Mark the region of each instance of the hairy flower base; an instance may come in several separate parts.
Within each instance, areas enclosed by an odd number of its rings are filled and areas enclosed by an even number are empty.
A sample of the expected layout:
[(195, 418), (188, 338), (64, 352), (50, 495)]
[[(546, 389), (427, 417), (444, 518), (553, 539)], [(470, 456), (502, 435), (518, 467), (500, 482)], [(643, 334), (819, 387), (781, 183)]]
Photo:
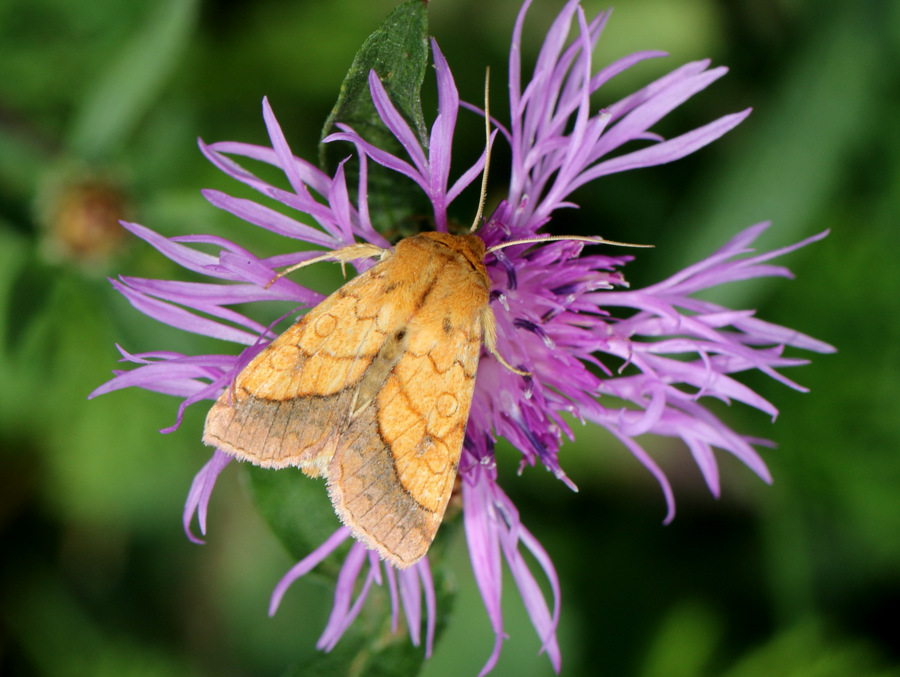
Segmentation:
[[(507, 563), (553, 668), (562, 667), (556, 631), (560, 610), (560, 584), (549, 556), (520, 521), (517, 510), (498, 484), (492, 446), (502, 436), (522, 452), (521, 466), (542, 465), (573, 489), (558, 460), (561, 443), (575, 436), (563, 415), (599, 424), (611, 432), (660, 482), (667, 504), (666, 522), (674, 517), (674, 496), (666, 476), (636, 438), (646, 433), (682, 439), (714, 496), (720, 491), (714, 448), (733, 454), (768, 483), (770, 474), (754, 447), (769, 443), (737, 434), (706, 407), (708, 399), (742, 402), (775, 417), (775, 406), (733, 377), (755, 369), (799, 391), (804, 389), (776, 370), (806, 362), (783, 354), (786, 346), (827, 353), (833, 348), (795, 331), (759, 320), (752, 310), (735, 310), (695, 298), (695, 293), (727, 282), (791, 274), (768, 261), (823, 237), (824, 233), (776, 251), (753, 255), (751, 245), (768, 224), (758, 224), (740, 233), (711, 256), (651, 287), (629, 290), (621, 270), (633, 257), (583, 251), (583, 243), (563, 242), (513, 246), (487, 256), (499, 354), (530, 376), (515, 374), (488, 354), (482, 356), (460, 466), (464, 527), (474, 574), (495, 634), (495, 645), (481, 674), (495, 666), (504, 635), (500, 602), (503, 559)], [(325, 141), (352, 143), (359, 161), (359, 182), (352, 198), (341, 163), (332, 177), (292, 153), (267, 100), (262, 110), (272, 147), (230, 142), (199, 145), (210, 162), (279, 208), (209, 190), (203, 194), (214, 205), (250, 223), (286, 237), (286, 254), (262, 259), (236, 244), (215, 236), (164, 237), (136, 223), (123, 225), (171, 260), (211, 281), (189, 282), (123, 277), (111, 282), (138, 310), (174, 328), (235, 343), (239, 350), (223, 354), (191, 356), (170, 352), (120, 353), (135, 368), (119, 372), (91, 396), (133, 386), (182, 397), (174, 424), (163, 432), (177, 429), (187, 405), (216, 398), (273, 337), (280, 317), (265, 325), (232, 308), (276, 300), (309, 307), (323, 296), (284, 277), (271, 284), (277, 268), (306, 260), (322, 252), (293, 251), (296, 239), (328, 251), (361, 241), (389, 247), (369, 219), (367, 163), (373, 160), (416, 183), (430, 198), (436, 230), (448, 229), (447, 206), (482, 172), (484, 155), (450, 184), (451, 149), (460, 102), (450, 69), (436, 43), (432, 43), (439, 104), (426, 149), (395, 107), (375, 72), (369, 75), (370, 92), (378, 114), (406, 152), (404, 158), (388, 154), (345, 125)], [(659, 119), (726, 73), (704, 61), (688, 63), (624, 98), (593, 112), (590, 100), (607, 81), (642, 60), (663, 56), (658, 52), (635, 53), (594, 72), (591, 55), (610, 15), (607, 11), (588, 21), (577, 0), (568, 1), (548, 31), (531, 77), (523, 86), (520, 59), (526, 1), (515, 24), (509, 63), (510, 125), (497, 128), (512, 150), (508, 193), (478, 233), (488, 245), (544, 234), (575, 189), (606, 174), (675, 161), (722, 136), (750, 113), (745, 109), (668, 140), (649, 130)], [(419, 645), (424, 621), (425, 653), (430, 656), (435, 628), (435, 591), (427, 558), (405, 571), (396, 571), (355, 542), (337, 580), (333, 613), (317, 646), (329, 651), (359, 612), (373, 584), (389, 586), (395, 629), (401, 606), (414, 644)], [(216, 479), (231, 458), (218, 450), (193, 480), (183, 518), (188, 538), (194, 513), (205, 535), (208, 503)], [(274, 614), (287, 588), (349, 537), (343, 527), (289, 571), (274, 590), (270, 611)], [(280, 168), (288, 187), (275, 186), (240, 165), (235, 157)], [(548, 580), (553, 599), (549, 604), (526, 560), (526, 552)], [(285, 212), (305, 215), (303, 223)]]

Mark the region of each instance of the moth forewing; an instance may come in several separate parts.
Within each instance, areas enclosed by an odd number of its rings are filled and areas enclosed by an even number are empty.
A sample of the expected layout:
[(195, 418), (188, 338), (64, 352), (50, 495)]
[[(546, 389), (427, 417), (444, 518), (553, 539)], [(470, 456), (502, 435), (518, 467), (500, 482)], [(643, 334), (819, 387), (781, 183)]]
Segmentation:
[(485, 246), (478, 236), (425, 233), (401, 240), (392, 253), (368, 245), (342, 249), (326, 257), (342, 261), (378, 254), (383, 260), (329, 296), (254, 358), (213, 406), (207, 418), (204, 441), (236, 457), (267, 467), (299, 466), (307, 475), (325, 476), (336, 513), (354, 535), (397, 567), (407, 567), (425, 555), (439, 526), (452, 491), (470, 409), (482, 341), (496, 355), (494, 319), (488, 303), (490, 283), (483, 261)]
[(405, 352), (408, 342), (408, 331), (405, 324), (389, 332), (378, 352), (367, 369), (355, 391), (351, 402), (350, 415), (351, 420), (357, 417), (362, 411), (373, 403), (378, 393), (383, 386), (388, 376), (400, 360)]

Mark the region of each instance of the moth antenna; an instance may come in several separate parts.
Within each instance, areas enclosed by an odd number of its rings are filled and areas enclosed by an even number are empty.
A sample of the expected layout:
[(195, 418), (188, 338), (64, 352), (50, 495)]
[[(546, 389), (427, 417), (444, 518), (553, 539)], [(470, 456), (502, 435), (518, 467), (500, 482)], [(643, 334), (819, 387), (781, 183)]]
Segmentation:
[(521, 370), (514, 367), (505, 360), (499, 352), (496, 345), (497, 337), (496, 322), (495, 317), (488, 307), (482, 314), (481, 321), (484, 333), (483, 339), (485, 347), (497, 360), (500, 364), (510, 371), (516, 374), (525, 377), (533, 376), (530, 372)]
[(377, 256), (384, 257), (387, 251), (381, 247), (368, 243), (358, 243), (340, 248), (309, 259), (293, 265), (278, 273), (265, 286), (266, 290), (270, 287), (279, 279), (299, 269), (322, 261), (335, 260), (340, 262), (342, 271), (346, 277), (345, 264), (349, 261)]
[(474, 233), (480, 224), (483, 213), (486, 200), (487, 187), (491, 150), (491, 134), (489, 104), (489, 89), (490, 67), (486, 67), (485, 86), (485, 99), (484, 112), (486, 137), (485, 162), (482, 178), (480, 197), (478, 209), (473, 223), (468, 233)]
[(486, 253), (491, 253), (500, 249), (517, 245), (567, 240), (568, 241), (577, 241), (592, 244), (603, 244), (627, 247), (642, 248), (653, 248), (655, 245), (647, 244), (638, 244), (621, 242), (609, 240), (601, 237), (594, 237), (570, 235), (561, 235), (559, 236), (550, 236), (518, 239), (505, 242), (487, 248)]
[(492, 352), (493, 356), (497, 359), (500, 364), (510, 371), (520, 376), (527, 377), (531, 377), (532, 375), (530, 372), (518, 369), (509, 364), (502, 356), (498, 351), (494, 350), (490, 352)]

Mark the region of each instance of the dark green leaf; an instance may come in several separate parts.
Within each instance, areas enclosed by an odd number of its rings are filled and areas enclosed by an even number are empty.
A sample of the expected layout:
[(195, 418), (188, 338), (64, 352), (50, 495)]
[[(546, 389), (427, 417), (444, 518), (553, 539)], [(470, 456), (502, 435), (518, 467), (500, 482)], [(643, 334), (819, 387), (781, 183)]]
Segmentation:
[[(424, 603), (419, 647), (413, 646), (406, 627), (401, 623), (397, 633), (391, 633), (387, 589), (375, 587), (371, 591), (364, 612), (345, 633), (334, 650), (326, 654), (317, 654), (310, 660), (292, 666), (284, 673), (284, 677), (345, 674), (369, 677), (399, 677), (417, 674), (424, 661), (427, 630)], [(254, 500), (272, 530), (295, 558), (300, 559), (320, 545), (332, 534), (338, 523), (322, 482), (307, 478), (297, 469), (271, 470), (248, 466), (247, 471)], [(441, 555), (449, 531), (442, 529), (430, 559), (436, 596), (435, 642), (444, 633), (456, 594), (448, 579)], [(343, 559), (330, 556), (322, 565), (329, 577), (336, 578)]]
[(365, 650), (365, 641), (359, 633), (350, 630), (344, 634), (337, 646), (331, 652), (316, 654), (309, 660), (291, 666), (282, 673), (282, 677), (332, 677), (336, 675), (349, 675), (354, 674), (352, 670), (359, 654)]
[[(420, 646), (416, 647), (412, 643), (407, 629), (401, 621), (396, 634), (390, 632), (390, 616), (384, 604), (377, 614), (366, 617), (364, 613), (344, 634), (333, 651), (328, 653), (318, 654), (308, 661), (290, 666), (282, 677), (329, 677), (333, 675), (347, 675), (351, 677), (411, 677), (419, 673), (424, 663), (427, 627), (423, 602), (423, 612)], [(432, 562), (437, 611), (436, 615), (435, 644), (441, 636), (446, 626), (456, 593), (446, 576), (444, 567)], [(369, 595), (381, 595), (383, 600), (387, 595), (387, 591), (374, 589)]]
[[(427, 19), (425, 5), (421, 0), (412, 0), (395, 9), (375, 32), (371, 34), (357, 53), (342, 85), (338, 100), (323, 129), (322, 139), (331, 133), (339, 122), (350, 126), (369, 142), (402, 158), (406, 152), (381, 120), (372, 102), (368, 81), (370, 70), (377, 73), (398, 110), (417, 133), (423, 145), (427, 145), (427, 131), (421, 109), (420, 93), (428, 62)], [(416, 216), (430, 212), (427, 200), (420, 190), (407, 179), (374, 163), (369, 163), (368, 197), (372, 221), (378, 231), (390, 237), (422, 230), (415, 225)], [(330, 173), (334, 173), (339, 163), (351, 153), (345, 144), (323, 144), (320, 148), (322, 165)], [(347, 167), (348, 184), (355, 189), (358, 175), (357, 170)]]
[[(299, 560), (321, 545), (340, 525), (329, 500), (323, 481), (307, 478), (299, 469), (289, 468), (276, 471), (247, 465), (247, 471), (254, 500), (267, 523), (292, 556)], [(330, 573), (336, 574), (338, 566), (334, 560), (327, 560), (323, 564)]]

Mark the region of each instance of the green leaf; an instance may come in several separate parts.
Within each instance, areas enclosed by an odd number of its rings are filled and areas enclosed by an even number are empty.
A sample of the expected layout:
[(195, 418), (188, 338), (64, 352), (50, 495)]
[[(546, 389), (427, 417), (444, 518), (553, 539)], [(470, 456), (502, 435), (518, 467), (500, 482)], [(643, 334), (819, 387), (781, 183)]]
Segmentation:
[(360, 653), (365, 650), (365, 641), (359, 633), (348, 631), (334, 649), (330, 652), (317, 654), (309, 660), (291, 666), (282, 673), (282, 677), (332, 677), (336, 675), (353, 675), (352, 667)]
[[(405, 151), (379, 117), (372, 101), (368, 82), (369, 72), (373, 70), (378, 74), (396, 108), (417, 133), (423, 145), (427, 145), (427, 130), (421, 109), (421, 89), (428, 62), (427, 18), (425, 4), (420, 0), (412, 0), (395, 9), (378, 29), (370, 35), (357, 53), (343, 82), (338, 100), (323, 129), (322, 140), (334, 130), (338, 122), (349, 125), (365, 139), (383, 150), (404, 158)], [(369, 163), (368, 196), (371, 216), (375, 229), (389, 237), (408, 235), (422, 229), (415, 224), (415, 216), (430, 213), (430, 207), (423, 193), (409, 180), (374, 163)], [(322, 143), (319, 148), (323, 169), (333, 174), (340, 162), (348, 156), (347, 145)], [(357, 185), (358, 171), (347, 166), (348, 183), (353, 189)]]
[[(427, 628), (424, 603), (419, 647), (413, 645), (406, 627), (401, 623), (396, 633), (391, 632), (391, 617), (386, 586), (374, 586), (363, 612), (344, 634), (334, 650), (326, 654), (317, 654), (309, 660), (290, 666), (283, 677), (345, 674), (368, 677), (405, 677), (417, 674), (424, 663)], [(291, 469), (272, 470), (246, 466), (254, 500), (267, 523), (292, 556), (299, 560), (324, 542), (339, 525), (322, 482), (305, 477), (299, 470)], [(436, 598), (435, 644), (446, 628), (456, 595), (443, 563), (441, 542), (446, 540), (447, 530), (442, 528), (436, 548), (432, 548), (430, 560)], [(317, 570), (336, 581), (346, 548), (344, 544), (337, 554), (327, 558)]]
[[(424, 605), (419, 647), (413, 645), (406, 627), (402, 620), (396, 633), (391, 633), (390, 616), (385, 605), (381, 606), (374, 615), (362, 615), (344, 634), (332, 652), (319, 654), (308, 660), (291, 666), (283, 673), (283, 677), (329, 677), (333, 675), (347, 675), (351, 677), (411, 677), (419, 673), (424, 664), (427, 627)], [(436, 599), (435, 645), (442, 635), (455, 599), (456, 591), (450, 583), (443, 567), (432, 562), (432, 570)], [(386, 590), (373, 588), (369, 595), (387, 596)]]
[[(299, 469), (287, 468), (276, 471), (247, 465), (247, 473), (253, 498), (262, 515), (274, 533), (294, 558), (301, 559), (318, 547), (340, 526), (329, 499), (323, 482), (305, 476)], [(336, 576), (339, 566), (336, 560), (331, 558), (323, 564), (328, 572)]]
[(123, 142), (134, 129), (180, 60), (190, 41), (196, 22), (199, 0), (167, 0), (156, 7), (154, 13), (138, 31), (83, 100), (72, 127), (69, 140), (72, 150), (83, 157), (98, 158), (108, 154)]

